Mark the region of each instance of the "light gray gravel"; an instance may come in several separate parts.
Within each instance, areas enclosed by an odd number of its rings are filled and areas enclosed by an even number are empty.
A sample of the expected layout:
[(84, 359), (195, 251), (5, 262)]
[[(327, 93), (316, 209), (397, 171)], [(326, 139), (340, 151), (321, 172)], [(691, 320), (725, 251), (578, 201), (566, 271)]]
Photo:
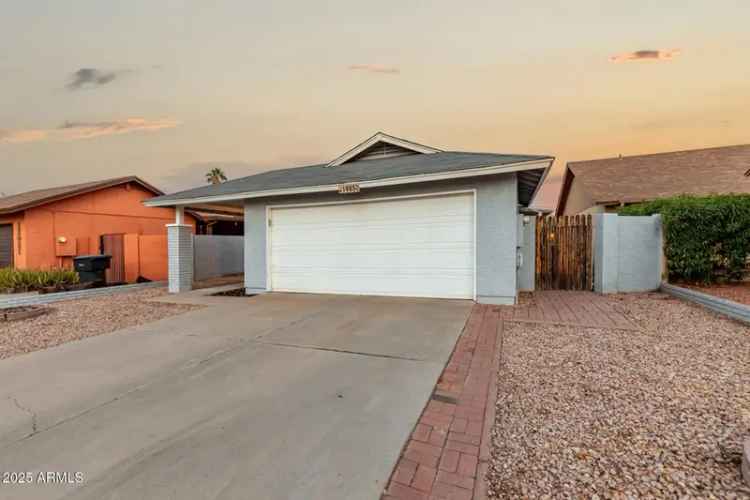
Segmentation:
[(644, 329), (636, 332), (505, 323), (499, 379), (496, 423), (492, 431), (493, 455), (488, 477), (490, 497), (509, 498), (750, 498), (750, 490), (741, 480), (740, 469), (742, 439), (750, 435), (750, 328), (661, 294), (615, 295), (611, 299)]
[(194, 309), (196, 306), (170, 304), (151, 302), (146, 300), (165, 294), (166, 288), (158, 288), (103, 296), (94, 298), (65, 301), (46, 306), (50, 309), (50, 313), (31, 319), (0, 323), (0, 359), (38, 350), (72, 341), (154, 321)]

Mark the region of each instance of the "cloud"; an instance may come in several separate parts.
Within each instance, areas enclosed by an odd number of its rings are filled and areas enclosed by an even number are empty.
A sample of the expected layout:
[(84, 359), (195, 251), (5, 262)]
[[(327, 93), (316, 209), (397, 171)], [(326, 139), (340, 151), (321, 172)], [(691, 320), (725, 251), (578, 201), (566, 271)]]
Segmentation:
[(172, 119), (157, 119), (153, 120), (142, 118), (127, 118), (127, 119), (99, 122), (74, 122), (68, 121), (53, 129), (18, 129), (14, 130), (0, 129), (0, 143), (20, 143), (37, 142), (46, 140), (53, 141), (71, 141), (111, 135), (117, 135), (140, 131), (152, 131), (177, 127), (182, 123)]
[(121, 75), (131, 72), (133, 70), (105, 70), (94, 68), (80, 68), (71, 75), (69, 83), (66, 86), (67, 89), (72, 91), (84, 88), (99, 87), (107, 84), (113, 81)]
[(363, 71), (373, 73), (396, 74), (400, 74), (400, 69), (396, 67), (376, 64), (353, 64), (348, 67), (349, 70), (356, 71)]
[(0, 129), (0, 143), (22, 143), (39, 141), (45, 138), (47, 134), (47, 131), (38, 129), (12, 130), (4, 129)]
[(151, 131), (169, 128), (173, 128), (181, 124), (180, 122), (172, 119), (163, 119), (151, 120), (143, 118), (129, 118), (122, 120), (99, 122), (66, 122), (56, 130), (68, 140), (87, 139), (107, 135), (114, 135), (127, 133), (137, 131)]
[(610, 62), (618, 63), (631, 61), (648, 60), (654, 61), (657, 60), (670, 60), (680, 55), (682, 51), (679, 49), (672, 49), (668, 50), (642, 50), (615, 55), (609, 58)]

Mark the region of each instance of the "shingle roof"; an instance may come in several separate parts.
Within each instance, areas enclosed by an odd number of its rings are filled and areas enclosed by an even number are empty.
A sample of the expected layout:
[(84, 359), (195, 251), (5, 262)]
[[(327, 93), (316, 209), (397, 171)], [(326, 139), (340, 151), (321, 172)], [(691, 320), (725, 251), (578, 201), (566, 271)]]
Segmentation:
[(617, 202), (627, 203), (685, 194), (705, 195), (715, 193), (750, 193), (750, 178), (744, 175), (750, 168), (750, 144), (731, 146), (586, 161), (568, 163), (567, 167), (574, 175), (577, 183), (581, 182), (594, 203)]
[(154, 187), (135, 176), (128, 176), (84, 183), (43, 189), (34, 190), (0, 198), (0, 214), (16, 212), (62, 199), (97, 190), (127, 183), (134, 182), (142, 186), (146, 189), (158, 195), (164, 192)]
[(330, 167), (324, 164), (274, 170), (214, 185), (205, 186), (155, 198), (149, 201), (161, 202), (177, 201), (195, 198), (267, 191), (283, 189), (308, 187), (377, 180), (416, 175), (458, 171), (475, 168), (515, 164), (528, 161), (553, 160), (551, 156), (499, 154), (463, 152), (439, 152), (350, 162), (343, 165)]

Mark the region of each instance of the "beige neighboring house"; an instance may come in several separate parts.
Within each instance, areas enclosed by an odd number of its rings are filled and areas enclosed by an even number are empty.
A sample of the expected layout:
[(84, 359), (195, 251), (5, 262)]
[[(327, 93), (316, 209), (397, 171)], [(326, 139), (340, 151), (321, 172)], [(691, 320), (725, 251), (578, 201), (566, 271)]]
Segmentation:
[(573, 162), (567, 164), (556, 212), (558, 216), (585, 213), (611, 212), (624, 205), (683, 194), (703, 195), (729, 193), (750, 193), (750, 144), (644, 155)]

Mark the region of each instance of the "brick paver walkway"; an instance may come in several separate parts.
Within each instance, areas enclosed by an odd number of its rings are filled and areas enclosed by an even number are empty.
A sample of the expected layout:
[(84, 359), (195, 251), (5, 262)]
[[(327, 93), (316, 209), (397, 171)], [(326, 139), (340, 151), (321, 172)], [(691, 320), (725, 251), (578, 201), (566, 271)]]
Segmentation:
[(520, 305), (509, 307), (500, 307), (502, 319), (511, 321), (578, 326), (583, 327), (610, 328), (634, 330), (639, 328), (624, 313), (617, 310), (614, 302), (605, 296), (591, 292), (571, 291), (554, 291), (535, 292), (530, 297), (526, 296)]
[(494, 420), (498, 351), (502, 338), (503, 323), (507, 321), (630, 329), (638, 328), (625, 314), (617, 310), (606, 298), (589, 292), (547, 291), (535, 293), (517, 306), (490, 306), (477, 304), (473, 309), (452, 355), (437, 384), (434, 392), (412, 433), (393, 472), (383, 500), (468, 500), (485, 498), (484, 475), (490, 455), (490, 429)]

